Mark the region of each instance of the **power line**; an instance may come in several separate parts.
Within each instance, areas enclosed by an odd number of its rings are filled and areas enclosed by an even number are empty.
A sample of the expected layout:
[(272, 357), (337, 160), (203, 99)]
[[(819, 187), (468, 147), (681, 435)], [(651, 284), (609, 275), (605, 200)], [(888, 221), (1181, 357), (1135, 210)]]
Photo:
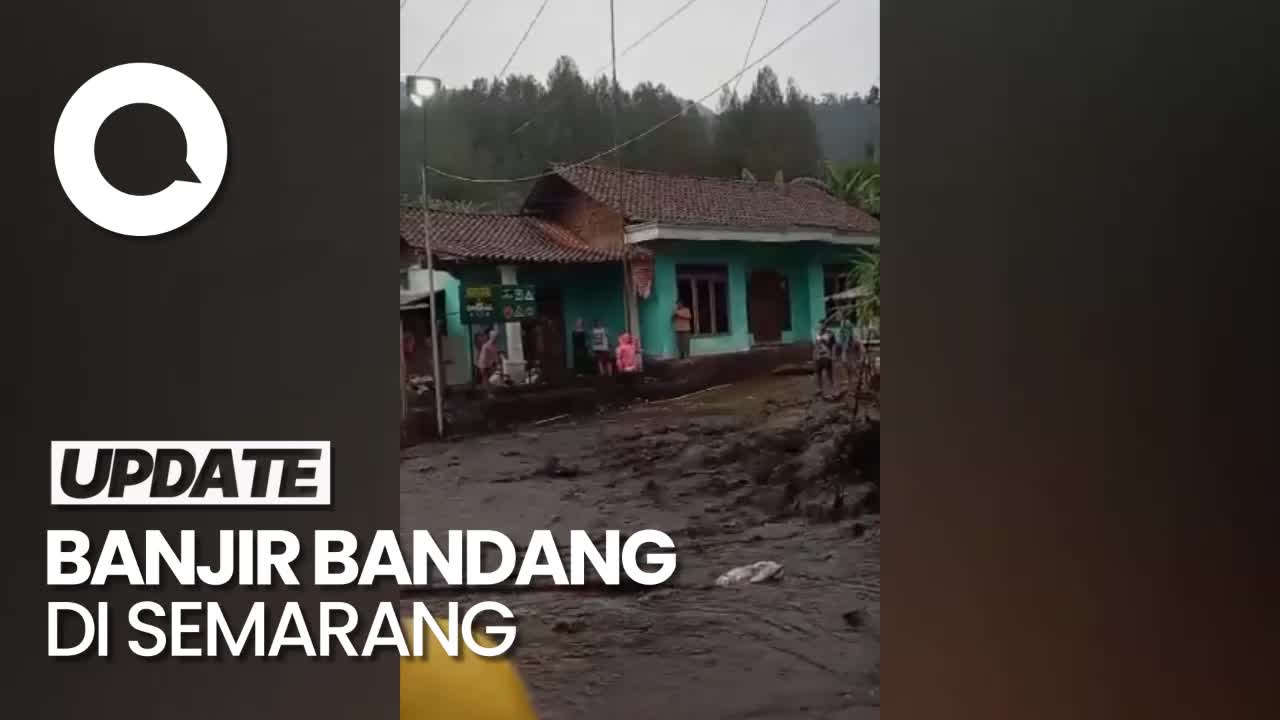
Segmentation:
[[(699, 0), (687, 0), (686, 2), (655, 25), (619, 53), (615, 52), (610, 62), (606, 62), (590, 74), (588, 78), (593, 78), (606, 69), (614, 66), (616, 78), (616, 63), (618, 57), (624, 57), (632, 50), (638, 46), (688, 9)], [(546, 105), (539, 109), (535, 110), (531, 117), (511, 132), (511, 136), (523, 131), (555, 104), (554, 102)]]
[[(625, 148), (684, 116), (694, 104), (703, 102), (736, 80), (780, 50), (793, 39), (838, 5), (843, 0), (835, 0), (768, 51), (753, 61), (697, 100), (692, 101), (679, 112), (665, 119), (636, 135), (612, 147), (582, 160), (562, 166), (561, 170), (570, 169), (591, 163), (601, 158)], [(450, 173), (428, 165), (427, 169), (440, 176), (462, 182), (486, 184), (501, 184), (525, 182), (555, 175), (559, 172), (553, 170), (516, 178), (474, 178)]]
[[(653, 27), (638, 39), (622, 50), (621, 55), (624, 58), (630, 51), (643, 42), (681, 14), (694, 4), (698, 0), (688, 0), (688, 1)], [(616, 64), (616, 57), (614, 60)]]
[(466, 0), (436, 41), (427, 52), (415, 68), (414, 72), (415, 74), (420, 71), (427, 61), (451, 30), (457, 21), (469, 6), (473, 0)]
[(505, 76), (508, 68), (527, 39), (550, 0), (543, 0), (535, 15), (504, 65), (502, 69), (497, 76), (499, 79)]
[[(762, 8), (746, 52), (744, 56), (744, 66), (748, 62), (759, 32), (768, 4), (768, 0), (763, 0)], [(733, 94), (736, 94), (741, 80), (741, 76), (734, 82)]]

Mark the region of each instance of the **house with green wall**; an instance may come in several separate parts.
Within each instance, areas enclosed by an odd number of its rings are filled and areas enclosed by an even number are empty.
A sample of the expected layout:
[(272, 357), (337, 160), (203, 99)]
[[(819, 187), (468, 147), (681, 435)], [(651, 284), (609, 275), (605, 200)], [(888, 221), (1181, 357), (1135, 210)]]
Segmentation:
[[(425, 250), (424, 233), (428, 233), (437, 271), (437, 299), (442, 317), (440, 326), (447, 366), (469, 368), (474, 362), (474, 336), (490, 327), (464, 324), (462, 295), (468, 287), (492, 285), (526, 285), (535, 288), (535, 317), (517, 322), (495, 322), (501, 345), (512, 364), (507, 370), (518, 377), (529, 364), (536, 363), (544, 374), (553, 377), (585, 369), (573, 368), (572, 330), (579, 319), (589, 328), (597, 319), (615, 336), (625, 328), (624, 255), (642, 257), (648, 253), (642, 249), (616, 250), (593, 248), (562, 226), (529, 215), (429, 212), (424, 226), (421, 208), (404, 207), (400, 217), (402, 243)], [(460, 384), (450, 371), (450, 384)]]
[[(537, 318), (519, 323), (501, 323), (499, 330), (516, 374), (535, 361), (546, 375), (573, 372), (572, 330), (580, 319), (588, 328), (598, 319), (615, 337), (624, 330), (636, 336), (646, 360), (666, 360), (678, 356), (671, 318), (678, 298), (693, 311), (692, 356), (728, 353), (809, 341), (828, 311), (826, 298), (842, 289), (853, 259), (862, 250), (879, 244), (879, 224), (873, 217), (832, 197), (812, 180), (785, 183), (679, 176), (581, 165), (555, 167), (533, 187), (521, 212), (515, 215), (428, 213), (426, 225), (437, 267), (445, 273), (444, 332), (473, 341), (478, 328), (461, 325), (461, 294), (468, 285), (533, 285), (537, 292)], [(401, 208), (401, 243), (425, 249), (422, 210)]]
[(640, 171), (619, 170), (594, 164), (554, 167), (554, 174), (540, 180), (529, 194), (524, 211), (570, 229), (588, 246), (621, 252), (648, 251), (629, 263), (626, 315), (647, 358), (670, 359), (678, 354), (671, 319), (678, 298), (694, 311), (691, 355), (747, 351), (755, 347), (808, 342), (827, 313), (826, 297), (843, 289), (852, 262), (861, 250), (879, 245), (879, 223), (874, 217), (833, 197), (811, 179), (783, 182), (680, 176)]

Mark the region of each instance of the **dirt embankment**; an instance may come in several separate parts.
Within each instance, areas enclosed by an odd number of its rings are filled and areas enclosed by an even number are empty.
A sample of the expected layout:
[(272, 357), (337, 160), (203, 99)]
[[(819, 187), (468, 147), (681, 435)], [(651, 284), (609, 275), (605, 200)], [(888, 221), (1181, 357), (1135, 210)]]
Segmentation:
[(838, 521), (879, 512), (879, 418), (860, 412), (855, 420), (853, 407), (842, 399), (825, 401), (804, 397), (766, 400), (752, 412), (736, 416), (693, 414), (665, 423), (639, 423), (611, 434), (612, 460), (607, 464), (615, 468), (636, 467), (652, 468), (646, 489), (652, 494), (694, 480), (711, 496), (728, 498), (733, 506), (753, 509), (767, 520), (799, 515), (813, 521)]
[[(810, 376), (783, 376), (750, 381), (680, 399), (636, 404), (623, 409), (414, 448), (402, 460), (401, 530), (487, 527), (519, 537), (544, 527), (561, 536), (572, 530), (661, 528), (674, 538), (681, 558), (676, 577), (659, 589), (510, 588), (501, 596), (519, 619), (521, 639), (514, 657), (531, 690), (541, 718), (556, 720), (600, 717), (633, 720), (659, 715), (684, 720), (731, 717), (782, 720), (809, 718), (875, 718), (879, 716), (879, 420), (875, 411), (855, 419), (848, 401), (819, 399)], [(770, 581), (722, 587), (715, 580), (731, 568), (765, 562), (780, 564), (782, 573)], [(461, 600), (492, 597), (489, 590)], [(655, 700), (679, 696), (679, 704)]]

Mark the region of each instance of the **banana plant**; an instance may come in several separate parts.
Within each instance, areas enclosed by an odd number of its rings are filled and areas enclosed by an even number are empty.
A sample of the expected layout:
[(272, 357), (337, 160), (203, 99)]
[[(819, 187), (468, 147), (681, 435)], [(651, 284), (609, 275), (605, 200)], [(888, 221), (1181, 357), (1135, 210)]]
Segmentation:
[(854, 264), (851, 274), (851, 285), (858, 290), (854, 305), (858, 326), (878, 329), (880, 318), (880, 253), (876, 251), (864, 251), (861, 256)]
[(869, 213), (878, 218), (880, 214), (880, 174), (877, 168), (862, 166), (851, 166), (840, 168), (831, 163), (826, 163), (826, 184), (829, 191), (836, 197)]

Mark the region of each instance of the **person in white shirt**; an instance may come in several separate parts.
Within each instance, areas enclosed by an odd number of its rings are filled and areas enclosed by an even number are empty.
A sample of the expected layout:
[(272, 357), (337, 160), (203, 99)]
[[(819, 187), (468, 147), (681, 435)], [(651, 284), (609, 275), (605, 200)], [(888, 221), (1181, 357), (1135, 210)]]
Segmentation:
[(612, 375), (613, 363), (613, 357), (610, 351), (610, 344), (608, 332), (599, 319), (594, 319), (591, 339), (593, 352), (595, 356), (597, 365), (597, 371), (600, 376)]

